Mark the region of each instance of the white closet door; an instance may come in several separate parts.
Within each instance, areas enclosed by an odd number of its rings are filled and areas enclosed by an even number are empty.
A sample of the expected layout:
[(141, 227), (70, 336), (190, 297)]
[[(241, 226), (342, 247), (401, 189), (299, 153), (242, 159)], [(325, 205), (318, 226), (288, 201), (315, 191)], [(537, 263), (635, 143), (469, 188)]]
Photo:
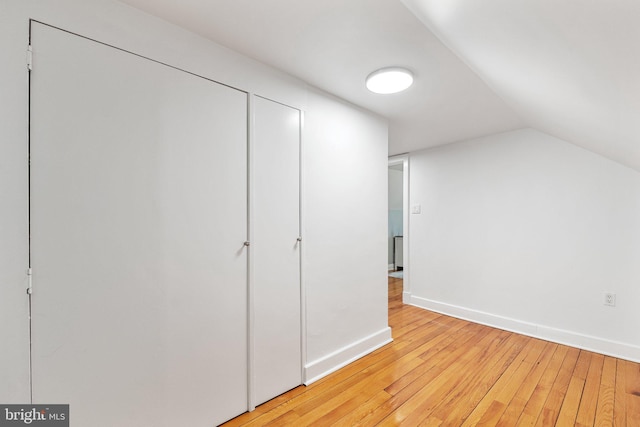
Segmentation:
[(300, 243), (297, 239), (300, 235), (300, 111), (256, 96), (254, 105), (255, 119), (252, 170), (253, 174), (252, 205), (253, 229), (252, 248), (254, 319), (254, 374), (255, 403), (259, 404), (301, 384)]
[(34, 62), (31, 85), (31, 238), (33, 277), (32, 324), (33, 398), (35, 403), (69, 403), (72, 426), (212, 426), (247, 410), (247, 255), (242, 243), (246, 240), (247, 210), (247, 94), (105, 45), (35, 23), (32, 34)]

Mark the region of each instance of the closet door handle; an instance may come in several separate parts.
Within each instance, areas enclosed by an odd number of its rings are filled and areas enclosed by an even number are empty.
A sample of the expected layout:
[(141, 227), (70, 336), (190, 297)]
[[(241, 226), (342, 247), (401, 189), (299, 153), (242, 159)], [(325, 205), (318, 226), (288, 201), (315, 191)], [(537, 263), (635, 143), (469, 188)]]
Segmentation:
[(250, 246), (250, 242), (249, 241), (246, 241), (242, 244), (246, 247), (249, 247)]
[(297, 239), (297, 242), (301, 242), (302, 241), (302, 237), (297, 237), (296, 241)]

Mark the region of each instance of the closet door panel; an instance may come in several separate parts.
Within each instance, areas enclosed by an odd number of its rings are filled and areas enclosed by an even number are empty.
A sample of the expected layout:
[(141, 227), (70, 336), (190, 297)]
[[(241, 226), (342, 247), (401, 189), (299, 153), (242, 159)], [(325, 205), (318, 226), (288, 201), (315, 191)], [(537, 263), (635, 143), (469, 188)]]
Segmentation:
[(247, 257), (245, 248), (247, 217), (247, 94), (102, 44), (34, 22), (32, 32), (34, 67), (31, 77), (31, 255), (33, 272), (32, 325), (33, 398), (35, 403), (69, 403), (73, 425), (110, 426), (212, 426), (247, 410)]
[(300, 111), (257, 96), (254, 102), (255, 120), (252, 170), (253, 176), (252, 201), (253, 231), (252, 244), (254, 304), (254, 333), (255, 403), (259, 404), (301, 384), (300, 243), (297, 239), (300, 235)]

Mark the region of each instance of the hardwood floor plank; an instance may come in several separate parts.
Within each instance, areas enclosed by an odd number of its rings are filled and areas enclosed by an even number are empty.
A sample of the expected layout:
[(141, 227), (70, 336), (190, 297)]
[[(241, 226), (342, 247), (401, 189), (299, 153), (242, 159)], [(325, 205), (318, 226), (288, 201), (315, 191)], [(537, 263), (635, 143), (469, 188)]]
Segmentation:
[(448, 387), (448, 392), (435, 406), (427, 418), (423, 419), (419, 425), (433, 425), (440, 422), (446, 425), (460, 425), (468, 414), (501, 374), (522, 349), (516, 343), (513, 334), (506, 333), (492, 341), (490, 345), (484, 349), (478, 357), (473, 358), (459, 374), (461, 381)]
[(632, 394), (627, 394), (627, 421), (626, 419), (627, 426), (640, 426), (640, 396)]
[(457, 387), (434, 411), (431, 416), (436, 419), (442, 419), (443, 424), (448, 425), (461, 425), (499, 378), (518, 355), (521, 351), (528, 338), (520, 335), (510, 334), (501, 349), (496, 351), (494, 359), (471, 375), (467, 375), (467, 383), (463, 386)]
[(576, 378), (572, 378), (572, 379), (567, 390), (567, 395), (564, 401), (556, 423), (558, 425), (575, 425), (575, 422), (585, 380)]
[(569, 350), (568, 346), (558, 345), (549, 363), (545, 369), (533, 392), (529, 398), (519, 418), (516, 423), (516, 426), (523, 427), (529, 427), (534, 426), (539, 415), (551, 391), (553, 385), (558, 377), (560, 370)]
[(591, 353), (585, 351), (581, 351), (564, 400), (561, 408), (557, 423), (560, 425), (574, 425), (575, 423), (589, 367), (592, 355)]
[(555, 425), (563, 403), (576, 365), (580, 354), (580, 349), (570, 348), (550, 392), (548, 397), (536, 422), (536, 427), (541, 427)]
[(474, 342), (479, 341), (483, 336), (476, 331), (482, 330), (476, 324), (474, 328), (469, 328), (465, 333), (471, 336), (462, 338), (457, 342), (450, 343), (428, 359), (425, 363), (426, 370), (418, 376), (413, 375), (403, 382), (403, 386), (398, 392), (398, 388), (394, 387), (397, 383), (393, 384), (385, 390), (388, 391), (393, 390), (395, 394), (389, 401), (375, 410), (359, 423), (359, 425), (373, 425), (381, 421), (400, 407), (409, 399), (421, 390), (424, 386), (432, 381), (467, 351), (466, 343), (470, 341)]
[(640, 426), (640, 364), (627, 361), (622, 361), (623, 363), (626, 380), (626, 422), (627, 426)]
[(626, 375), (624, 361), (620, 360), (616, 360), (616, 378), (614, 400), (614, 427), (626, 427)]
[(424, 360), (429, 360), (437, 354), (450, 347), (452, 343), (456, 343), (456, 345), (460, 345), (478, 334), (485, 333), (487, 332), (482, 325), (467, 323), (461, 323), (461, 328), (458, 329), (442, 337), (437, 343), (438, 344), (432, 346), (417, 357), (419, 357)]
[(613, 426), (615, 392), (616, 370), (616, 358), (606, 356), (604, 360), (602, 371), (600, 389), (597, 399), (597, 407), (594, 426)]
[(411, 382), (396, 394), (371, 411), (363, 418), (353, 425), (356, 426), (371, 426), (376, 425), (388, 415), (391, 413), (419, 390), (421, 389), (424, 381), (422, 377), (426, 379), (432, 378), (438, 375), (443, 370), (437, 366), (432, 366), (417, 379)]
[(274, 419), (270, 422), (263, 425), (265, 426), (279, 426), (298, 425), (299, 416), (293, 411), (289, 411)]
[(444, 319), (442, 315), (432, 316), (420, 316), (420, 313), (413, 313), (415, 314), (408, 319), (406, 318), (400, 320), (394, 319), (389, 319), (395, 323), (402, 323), (406, 322), (407, 324), (401, 327), (396, 328), (392, 329), (392, 338), (395, 340), (401, 339), (411, 332), (416, 331), (428, 324), (439, 318)]
[(362, 405), (376, 395), (375, 391), (376, 386), (361, 389), (358, 393), (353, 394), (349, 393), (343, 393), (331, 399), (314, 409), (299, 417), (296, 426), (314, 426), (318, 427), (333, 426), (337, 421), (355, 411)]
[(576, 419), (576, 426), (592, 426), (594, 423), (602, 374), (604, 360), (604, 356), (599, 354), (593, 354), (586, 379), (579, 408)]
[(543, 350), (545, 342), (539, 340), (531, 339), (523, 350), (520, 355), (508, 368), (480, 402), (474, 410), (464, 422), (462, 426), (472, 426), (484, 424), (493, 421), (494, 425), (502, 414), (498, 409), (504, 410), (511, 398), (517, 390), (517, 385), (527, 374), (532, 368), (533, 364)]
[(245, 413), (225, 423), (225, 427), (233, 427), (242, 426), (277, 407), (289, 401), (294, 397), (307, 391), (305, 386), (299, 386), (257, 407), (254, 411)]
[(389, 279), (389, 324), (392, 328), (393, 342), (310, 385), (297, 387), (228, 422), (223, 426), (337, 426), (341, 427), (387, 425), (422, 426), (560, 426), (640, 426), (640, 364), (605, 356), (488, 327), (402, 304), (402, 279)]
[[(309, 413), (313, 413), (315, 417), (330, 412), (332, 408), (342, 405), (351, 396), (355, 395), (359, 398), (366, 397), (368, 393), (374, 392), (383, 388), (408, 372), (421, 363), (417, 358), (409, 358), (402, 363), (387, 366), (378, 371), (365, 372), (361, 375), (354, 376), (310, 400), (297, 406), (295, 410), (301, 417)], [(364, 403), (367, 399), (359, 403)]]
[[(460, 324), (448, 330), (449, 334), (442, 334), (430, 341), (428, 346), (433, 352), (428, 359), (429, 363), (423, 363), (419, 366), (409, 375), (402, 377), (384, 389), (391, 395), (395, 395), (409, 384), (427, 372), (441, 360), (448, 357), (450, 350), (445, 351), (454, 339), (450, 339), (453, 336), (459, 337), (460, 342), (464, 342), (465, 337), (470, 339), (472, 336), (468, 329), (462, 328), (463, 324)], [(425, 359), (418, 355), (417, 356), (420, 360), (424, 362)], [(420, 354), (424, 354), (427, 350), (423, 350)]]
[[(473, 370), (474, 365), (481, 364), (489, 357), (489, 353), (484, 350), (492, 344), (497, 346), (505, 340), (508, 334), (501, 334), (502, 331), (492, 330), (463, 354), (456, 357), (450, 365), (431, 381), (427, 383), (416, 393), (384, 419), (380, 425), (393, 425), (399, 421), (411, 425), (417, 425), (429, 416), (439, 403), (466, 378), (465, 374)], [(456, 371), (456, 375), (451, 374)]]
[(357, 424), (360, 420), (365, 418), (376, 408), (391, 398), (389, 394), (384, 391), (378, 391), (372, 398), (357, 407), (357, 408), (341, 418), (333, 422), (332, 427), (351, 427)]
[(635, 363), (627, 361), (622, 361), (624, 368), (625, 375), (626, 379), (626, 385), (625, 389), (626, 393), (637, 396), (640, 396), (640, 364)]
[(558, 348), (558, 344), (546, 343), (545, 347), (530, 373), (522, 381), (516, 393), (508, 404), (504, 413), (495, 425), (502, 427), (510, 427), (515, 426), (524, 409), (552, 358)]

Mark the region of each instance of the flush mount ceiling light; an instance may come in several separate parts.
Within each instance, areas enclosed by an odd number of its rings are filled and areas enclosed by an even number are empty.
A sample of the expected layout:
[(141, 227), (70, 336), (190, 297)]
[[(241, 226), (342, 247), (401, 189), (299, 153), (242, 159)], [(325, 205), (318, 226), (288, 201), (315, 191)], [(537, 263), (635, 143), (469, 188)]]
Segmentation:
[(398, 67), (388, 67), (375, 71), (368, 76), (366, 80), (366, 87), (372, 92), (380, 94), (390, 94), (400, 92), (411, 86), (413, 82), (413, 75), (409, 70)]

